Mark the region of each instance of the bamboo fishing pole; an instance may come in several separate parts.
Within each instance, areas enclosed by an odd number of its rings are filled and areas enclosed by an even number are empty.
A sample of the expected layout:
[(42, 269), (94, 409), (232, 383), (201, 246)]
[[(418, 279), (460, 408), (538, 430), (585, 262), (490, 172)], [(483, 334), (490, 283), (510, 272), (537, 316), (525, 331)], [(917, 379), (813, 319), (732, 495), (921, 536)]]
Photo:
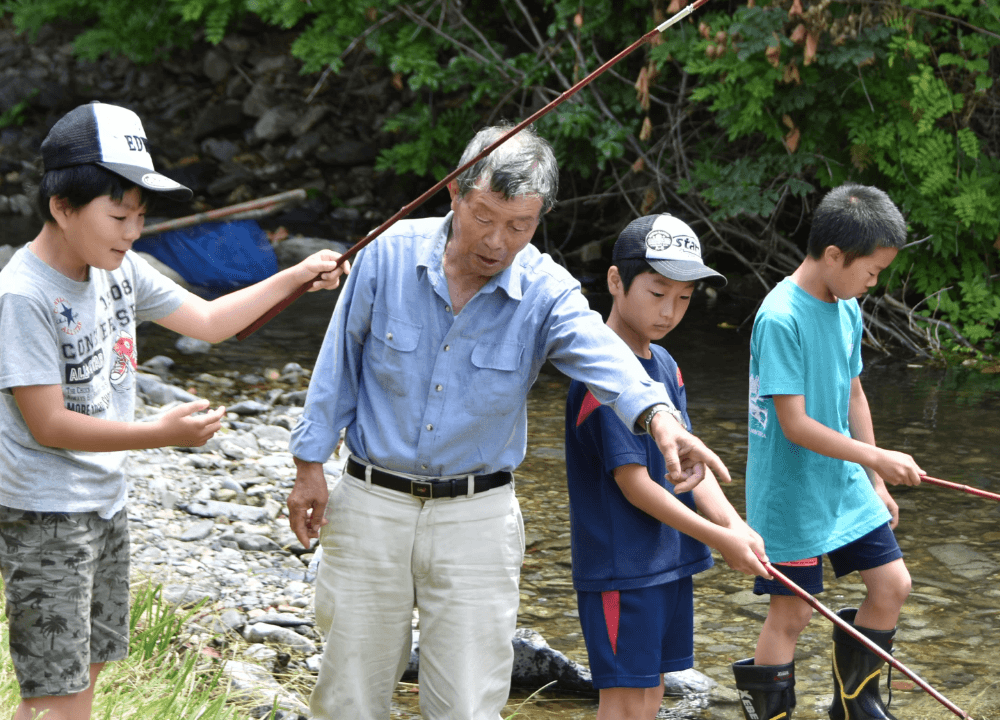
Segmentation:
[[(345, 262), (399, 220), (405, 217), (466, 170), (491, 153), (510, 138), (561, 104), (645, 43), (652, 40), (668, 28), (691, 14), (709, 0), (696, 0), (644, 35), (565, 91), (538, 111), (516, 125), (487, 147), (478, 155), (454, 170), (415, 200), (405, 206), (338, 258), (337, 267)], [(236, 335), (239, 340), (243, 340), (264, 325), (307, 291), (317, 278), (313, 278), (305, 283)]]
[(920, 476), (921, 481), (934, 485), (960, 491), (968, 494), (993, 500), (1000, 501), (1000, 494), (990, 492), (969, 486), (940, 479), (924, 475)]
[(909, 678), (921, 688), (949, 710), (961, 718), (970, 718), (968, 714), (941, 694), (915, 673), (893, 657), (890, 653), (880, 647), (860, 632), (775, 568), (769, 561), (761, 560), (762, 564), (770, 574), (783, 584), (796, 595), (873, 653)]

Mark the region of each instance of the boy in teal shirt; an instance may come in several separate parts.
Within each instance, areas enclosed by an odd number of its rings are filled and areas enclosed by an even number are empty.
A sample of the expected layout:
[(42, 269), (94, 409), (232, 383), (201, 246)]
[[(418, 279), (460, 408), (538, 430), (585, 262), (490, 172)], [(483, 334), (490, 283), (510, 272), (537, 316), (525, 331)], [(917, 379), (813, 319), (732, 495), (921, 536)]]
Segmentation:
[[(849, 184), (827, 193), (815, 212), (805, 261), (767, 295), (756, 317), (751, 337), (749, 439), (746, 485), (748, 524), (763, 536), (770, 559), (794, 582), (813, 594), (823, 591), (822, 554), (827, 554), (838, 577), (858, 570), (869, 593), (858, 609), (843, 609), (837, 614), (878, 645), (889, 651), (899, 613), (910, 589), (910, 578), (892, 531), (898, 521), (898, 509), (884, 483), (918, 485), (923, 472), (909, 455), (876, 447), (869, 407), (860, 381), (862, 320), (857, 298), (874, 286), (906, 240), (905, 220), (886, 194), (875, 188)], [(771, 595), (769, 610), (753, 658), (735, 662), (733, 669), (746, 720), (790, 718), (794, 703), (794, 650), (799, 635), (811, 618), (812, 608), (777, 581), (756, 579), (754, 593)], [(890, 718), (877, 689), (882, 661), (838, 627), (834, 632), (834, 698), (829, 713), (832, 720)]]

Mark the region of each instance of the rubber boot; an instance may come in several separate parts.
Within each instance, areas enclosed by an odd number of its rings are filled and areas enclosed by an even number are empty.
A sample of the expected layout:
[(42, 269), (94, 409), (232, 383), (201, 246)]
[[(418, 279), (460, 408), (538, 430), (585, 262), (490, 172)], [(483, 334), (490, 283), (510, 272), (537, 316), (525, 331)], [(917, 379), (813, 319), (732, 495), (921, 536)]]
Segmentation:
[(732, 667), (745, 720), (790, 720), (796, 704), (794, 688), (794, 662), (782, 665), (768, 666), (756, 666), (752, 657), (733, 663)]
[[(834, 687), (833, 701), (828, 713), (831, 720), (896, 720), (883, 703), (880, 695), (879, 684), (884, 660), (873, 653), (843, 629), (835, 625), (833, 632), (833, 665)], [(856, 630), (887, 652), (891, 653), (895, 629), (888, 631), (880, 631), (853, 625), (857, 610), (852, 608), (838, 610), (838, 616), (850, 624)]]

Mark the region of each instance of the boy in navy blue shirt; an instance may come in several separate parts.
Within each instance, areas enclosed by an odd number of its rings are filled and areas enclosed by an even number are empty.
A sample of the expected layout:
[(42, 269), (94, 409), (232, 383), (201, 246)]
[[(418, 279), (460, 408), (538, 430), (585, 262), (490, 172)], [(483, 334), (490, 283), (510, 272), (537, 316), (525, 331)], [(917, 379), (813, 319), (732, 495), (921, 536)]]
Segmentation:
[[(594, 686), (601, 692), (597, 719), (654, 719), (663, 699), (663, 673), (687, 669), (693, 666), (693, 575), (713, 565), (709, 546), (717, 549), (732, 568), (748, 574), (769, 576), (756, 556), (766, 559), (762, 539), (741, 520), (709, 470), (692, 491), (676, 493), (667, 479), (663, 457), (648, 434), (637, 435), (607, 408), (601, 406), (583, 383), (572, 382), (567, 402), (566, 451), (572, 539), (573, 577)], [(607, 324), (628, 344), (652, 378), (664, 384), (678, 413), (677, 420), (690, 430), (684, 385), (679, 368), (666, 350), (650, 343), (661, 339), (679, 324), (687, 309), (697, 280), (722, 287), (726, 278), (702, 263), (699, 239), (685, 223), (669, 215), (652, 215), (632, 221), (619, 236), (608, 273), (608, 285), (614, 301)]]

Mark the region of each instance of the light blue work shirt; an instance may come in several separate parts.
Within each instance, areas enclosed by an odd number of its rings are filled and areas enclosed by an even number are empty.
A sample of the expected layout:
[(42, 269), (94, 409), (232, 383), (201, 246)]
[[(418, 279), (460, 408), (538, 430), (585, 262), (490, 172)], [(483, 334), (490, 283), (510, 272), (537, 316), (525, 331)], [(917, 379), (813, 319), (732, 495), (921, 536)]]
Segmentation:
[(570, 377), (586, 383), (600, 403), (611, 406), (626, 425), (632, 428), (641, 412), (655, 403), (671, 404), (664, 386), (651, 380), (629, 348), (589, 306), (576, 279), (530, 244), (516, 256), (511, 266), (491, 278), (456, 316), (453, 312), (442, 260), (451, 222), (451, 213), (445, 217), (402, 221), (359, 254), (339, 298), (312, 375), (303, 415), (293, 431), (289, 449), (299, 460), (324, 463), (337, 446), (341, 429), (346, 428), (345, 440), (352, 453), (377, 466), (414, 475), (444, 476), (514, 470), (525, 457), (527, 438), (527, 395), (546, 359)]

